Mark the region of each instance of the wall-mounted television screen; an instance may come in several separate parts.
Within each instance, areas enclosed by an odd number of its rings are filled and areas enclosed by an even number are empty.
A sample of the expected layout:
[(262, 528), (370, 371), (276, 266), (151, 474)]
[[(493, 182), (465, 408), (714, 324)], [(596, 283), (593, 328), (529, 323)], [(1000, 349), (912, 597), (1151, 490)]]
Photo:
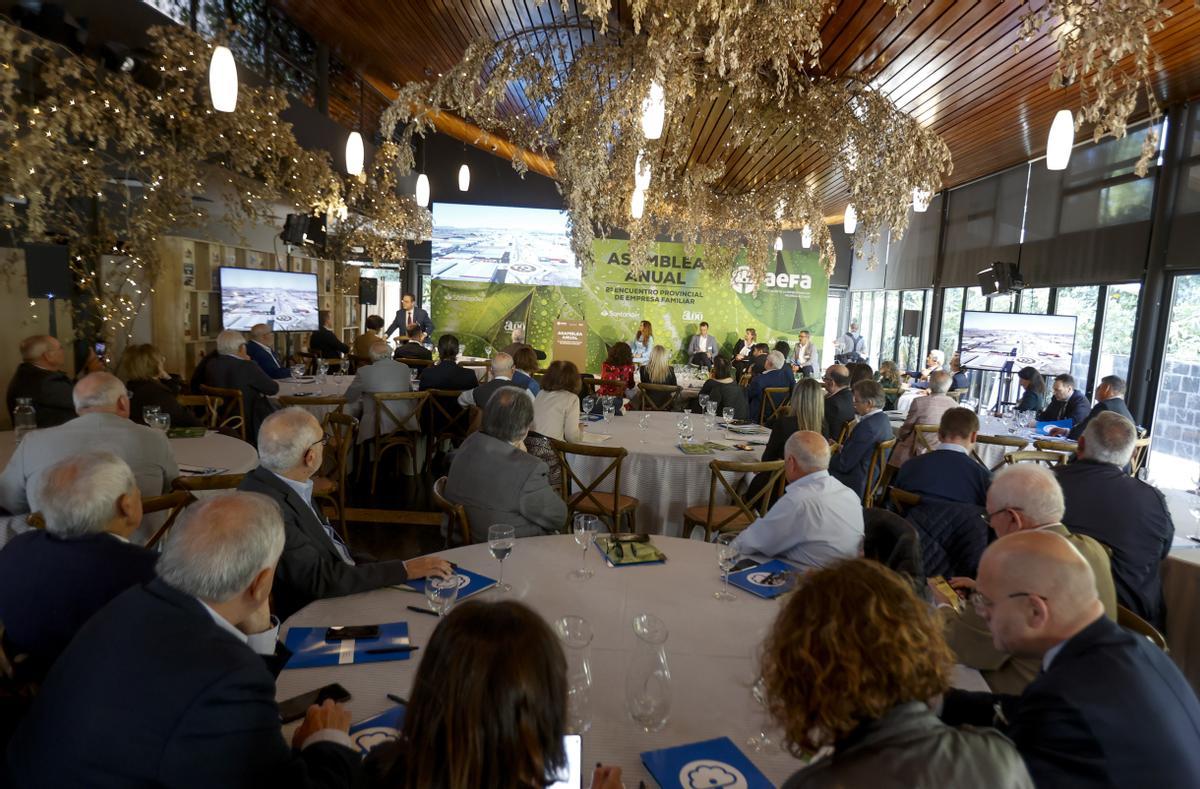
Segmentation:
[(960, 361), (965, 368), (1015, 373), (1025, 366), (1035, 367), (1043, 375), (1051, 376), (1070, 372), (1075, 338), (1076, 316), (997, 313), (965, 311), (962, 319), (960, 345)]
[(581, 286), (581, 270), (571, 249), (566, 212), (556, 210), (447, 203), (435, 203), (433, 209), (433, 228), (431, 274), (434, 279), (536, 285)]
[(256, 324), (265, 323), (275, 331), (314, 331), (319, 328), (317, 275), (310, 273), (220, 267), (220, 279), (222, 323), (225, 329), (247, 331)]

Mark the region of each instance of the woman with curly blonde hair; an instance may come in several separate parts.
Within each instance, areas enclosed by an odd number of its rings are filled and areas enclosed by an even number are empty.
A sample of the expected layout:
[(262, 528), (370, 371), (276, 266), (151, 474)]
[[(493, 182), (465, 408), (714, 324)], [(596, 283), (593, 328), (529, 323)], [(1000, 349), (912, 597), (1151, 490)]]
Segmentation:
[(761, 668), (771, 717), (782, 727), (789, 751), (803, 757), (830, 745), (834, 752), (793, 775), (783, 787), (868, 787), (876, 789), (963, 786), (1022, 789), (1033, 785), (1015, 747), (1001, 734), (991, 729), (953, 728), (941, 723), (927, 705), (948, 689), (954, 658), (943, 637), (933, 610), (918, 598), (908, 582), (878, 563), (857, 558), (806, 574), (776, 620), (764, 646)]

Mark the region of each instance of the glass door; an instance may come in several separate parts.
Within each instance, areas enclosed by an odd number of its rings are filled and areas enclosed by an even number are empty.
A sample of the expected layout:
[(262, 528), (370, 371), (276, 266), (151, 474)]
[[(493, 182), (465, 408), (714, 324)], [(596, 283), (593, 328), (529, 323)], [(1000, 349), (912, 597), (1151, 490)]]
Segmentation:
[(1195, 421), (1195, 415), (1200, 412), (1200, 274), (1178, 275), (1174, 280), (1167, 339), (1155, 403), (1155, 412), (1151, 437), (1149, 474), (1151, 481), (1159, 487), (1168, 489), (1195, 490), (1200, 476), (1200, 428)]

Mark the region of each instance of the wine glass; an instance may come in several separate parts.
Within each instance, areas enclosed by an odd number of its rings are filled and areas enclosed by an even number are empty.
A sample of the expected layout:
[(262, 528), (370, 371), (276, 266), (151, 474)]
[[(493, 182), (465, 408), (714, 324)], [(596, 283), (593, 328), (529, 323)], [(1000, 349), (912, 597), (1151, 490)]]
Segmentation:
[(705, 394), (700, 394), (698, 397), (698, 401), (702, 412), (707, 410), (708, 405), (710, 401), (709, 395)]
[(613, 396), (605, 396), (602, 401), (602, 410), (604, 423), (609, 423), (612, 419), (615, 413), (616, 403), (616, 398)]
[(584, 397), (582, 400), (582, 410), (585, 415), (590, 415), (595, 405), (595, 397), (589, 395)]
[(709, 432), (715, 428), (716, 419), (715, 408), (705, 409), (703, 417), (705, 432), (705, 438), (708, 439)]
[[(754, 752), (760, 752), (772, 746), (773, 742), (768, 734), (764, 723), (757, 734), (748, 738), (747, 744)], [(757, 704), (764, 708), (768, 707), (765, 679), (759, 677), (751, 688), (751, 696)]]
[(428, 605), (440, 617), (444, 616), (452, 607), (457, 597), (462, 578), (454, 573), (444, 577), (438, 576), (431, 576), (426, 579), (425, 588), (425, 593)]
[(732, 408), (724, 408), (722, 411), (722, 416), (727, 426), (733, 422), (735, 417), (735, 410)]
[(568, 576), (571, 580), (586, 581), (594, 575), (593, 571), (585, 566), (588, 548), (594, 539), (599, 529), (599, 517), (580, 513), (575, 515), (573, 525), (573, 532), (576, 543), (582, 547), (581, 564), (579, 568), (570, 572)]
[(154, 429), (166, 434), (170, 428), (170, 414), (159, 411), (146, 417), (147, 424)]
[(306, 370), (306, 366), (303, 364), (295, 364), (290, 368), (291, 376), (294, 381), (298, 381), (304, 374)]
[(488, 534), (489, 551), (500, 564), (500, 571), (496, 589), (499, 593), (505, 593), (511, 591), (511, 586), (503, 581), (503, 563), (512, 551), (515, 541), (515, 527), (503, 524), (489, 525)]
[(643, 412), (639, 420), (638, 425), (640, 433), (640, 444), (646, 444), (646, 436), (649, 426), (649, 412)]
[(723, 574), (724, 585), (722, 589), (714, 593), (714, 598), (720, 601), (726, 602), (736, 600), (736, 595), (729, 590), (728, 575), (735, 563), (739, 554), (738, 548), (733, 544), (737, 534), (728, 533), (717, 535), (716, 542), (717, 563)]

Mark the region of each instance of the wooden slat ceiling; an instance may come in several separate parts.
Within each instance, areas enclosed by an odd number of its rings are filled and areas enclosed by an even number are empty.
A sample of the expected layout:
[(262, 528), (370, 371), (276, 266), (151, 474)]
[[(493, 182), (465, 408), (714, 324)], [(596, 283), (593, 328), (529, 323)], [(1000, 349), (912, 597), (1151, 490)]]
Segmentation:
[[(898, 15), (882, 0), (851, 0), (840, 3), (823, 25), (821, 67), (824, 74), (864, 73), (901, 108), (939, 133), (950, 147), (955, 167), (945, 186), (958, 185), (1044, 154), (1045, 140), (1055, 111), (1079, 107), (1076, 87), (1051, 92), (1048, 82), (1056, 64), (1056, 48), (1048, 36), (1043, 36), (1015, 51), (1021, 13), (1029, 7), (1018, 1), (927, 0)], [(400, 84), (434, 75), (453, 66), (470, 41), (482, 35), (496, 37), (561, 17), (558, 0), (408, 0), (398, 3), (375, 0), (273, 0), (315, 38), (328, 42), (344, 60), (381, 82)], [(830, 163), (812, 149), (796, 144), (782, 128), (739, 149), (726, 146), (723, 137), (732, 115), (727, 96), (691, 111), (692, 158), (700, 162), (723, 156), (727, 162), (726, 187), (739, 190), (775, 177), (804, 177), (821, 195), (827, 214), (840, 216), (848, 196), (843, 183)], [(1164, 4), (1175, 14), (1152, 40), (1162, 66), (1154, 82), (1163, 106), (1200, 95), (1200, 13), (1193, 0), (1169, 0)], [(509, 92), (510, 110), (535, 112), (518, 92)]]

